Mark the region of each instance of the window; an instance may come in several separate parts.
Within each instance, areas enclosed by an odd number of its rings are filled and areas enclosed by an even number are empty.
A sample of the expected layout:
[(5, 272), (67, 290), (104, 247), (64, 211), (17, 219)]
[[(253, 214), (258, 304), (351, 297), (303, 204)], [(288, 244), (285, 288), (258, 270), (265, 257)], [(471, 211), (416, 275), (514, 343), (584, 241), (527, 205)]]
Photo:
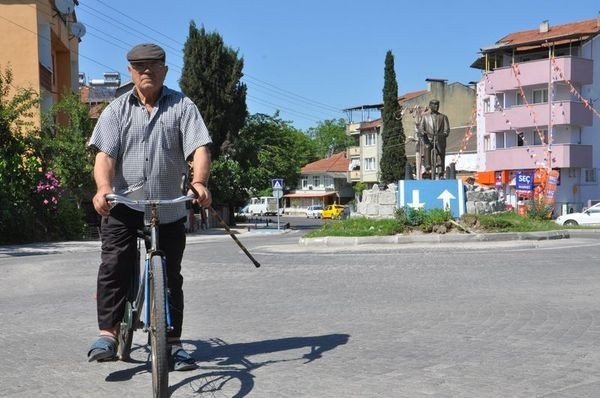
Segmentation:
[(374, 133), (367, 133), (365, 136), (365, 146), (372, 146), (376, 145), (376, 134)]
[(495, 110), (501, 110), (505, 108), (505, 104), (504, 102), (505, 96), (504, 98), (504, 93), (497, 93), (496, 95)]
[(375, 162), (375, 158), (371, 157), (369, 158), (365, 158), (364, 161), (364, 169), (367, 170), (376, 170)]
[(490, 112), (490, 98), (487, 98), (483, 100), (483, 112), (486, 113)]
[(533, 90), (533, 103), (537, 104), (538, 103), (547, 103), (548, 101), (548, 90), (546, 89), (536, 89), (538, 90)]
[(303, 189), (307, 189), (308, 187), (308, 177), (302, 177), (301, 182), (301, 188)]
[(516, 133), (517, 141), (517, 146), (521, 147), (522, 146), (524, 145), (524, 134), (520, 132), (518, 133)]
[(595, 169), (591, 168), (593, 169), (584, 169), (585, 171), (584, 177), (585, 179), (585, 183), (595, 183), (596, 181), (596, 176)]
[(333, 178), (329, 176), (325, 176), (324, 179), (324, 184), (325, 188), (334, 188), (334, 180)]
[(522, 91), (518, 90), (516, 92), (516, 97), (515, 101), (516, 105), (523, 105), (525, 103), (524, 99), (521, 94), (521, 92)]
[[(534, 131), (533, 134), (534, 135), (533, 140), (533, 145), (544, 145), (548, 143), (548, 134), (547, 130), (541, 130), (537, 131)], [(540, 135), (543, 136), (543, 143), (540, 136)]]
[(496, 149), (506, 148), (505, 147), (505, 133), (503, 132), (499, 132), (501, 133), (496, 133)]
[(490, 149), (490, 137), (491, 136), (487, 135), (485, 136), (484, 137), (483, 146), (483, 150), (485, 151), (489, 151)]
[(314, 188), (322, 186), (321, 185), (321, 180), (320, 176), (313, 176), (313, 184), (312, 184)]

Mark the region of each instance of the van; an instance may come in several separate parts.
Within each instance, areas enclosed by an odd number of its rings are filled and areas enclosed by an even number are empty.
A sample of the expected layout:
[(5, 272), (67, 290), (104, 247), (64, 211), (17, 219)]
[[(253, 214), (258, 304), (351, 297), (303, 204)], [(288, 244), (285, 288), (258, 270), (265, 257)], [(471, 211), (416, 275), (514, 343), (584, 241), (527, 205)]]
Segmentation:
[(262, 215), (277, 215), (278, 199), (274, 197), (256, 197), (250, 199), (248, 203), (242, 208), (241, 213), (264, 216)]
[(323, 206), (321, 205), (311, 205), (313, 206), (309, 206), (306, 210), (306, 217), (309, 218), (321, 218), (322, 216)]

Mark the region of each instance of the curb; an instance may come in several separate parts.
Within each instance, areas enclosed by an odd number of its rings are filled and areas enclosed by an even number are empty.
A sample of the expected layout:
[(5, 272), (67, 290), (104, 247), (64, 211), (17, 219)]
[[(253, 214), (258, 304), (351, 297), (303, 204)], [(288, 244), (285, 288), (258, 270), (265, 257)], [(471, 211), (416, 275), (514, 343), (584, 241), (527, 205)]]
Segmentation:
[(471, 234), (444, 234), (408, 235), (380, 236), (358, 237), (337, 237), (333, 236), (313, 238), (299, 238), (299, 244), (306, 246), (353, 246), (373, 244), (400, 244), (423, 243), (444, 243), (467, 242), (505, 241), (518, 240), (531, 240), (535, 241), (546, 240), (567, 239), (571, 237), (587, 237), (600, 238), (600, 230), (588, 231), (579, 231), (574, 235), (572, 230), (559, 230), (555, 231), (535, 232), (499, 233)]

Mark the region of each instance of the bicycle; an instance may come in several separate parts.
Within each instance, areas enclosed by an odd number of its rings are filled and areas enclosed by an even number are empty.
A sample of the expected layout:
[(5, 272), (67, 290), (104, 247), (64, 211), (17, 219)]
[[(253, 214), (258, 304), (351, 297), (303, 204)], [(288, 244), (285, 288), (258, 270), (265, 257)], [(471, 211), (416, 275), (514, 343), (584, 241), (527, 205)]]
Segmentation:
[[(119, 328), (118, 338), (117, 355), (119, 359), (125, 361), (129, 360), (134, 330), (142, 329), (148, 333), (148, 337), (151, 353), (153, 392), (154, 397), (166, 397), (168, 393), (168, 374), (169, 368), (168, 357), (167, 332), (172, 329), (172, 322), (169, 307), (166, 276), (166, 259), (158, 244), (158, 228), (159, 224), (158, 205), (168, 205), (189, 201), (195, 198), (194, 193), (169, 200), (133, 200), (117, 194), (106, 194), (106, 200), (114, 204), (137, 205), (149, 205), (151, 213), (150, 224), (142, 230), (138, 230), (138, 254), (131, 285), (128, 291), (125, 312)], [(141, 261), (141, 240), (143, 240), (146, 248), (144, 263), (142, 268)]]

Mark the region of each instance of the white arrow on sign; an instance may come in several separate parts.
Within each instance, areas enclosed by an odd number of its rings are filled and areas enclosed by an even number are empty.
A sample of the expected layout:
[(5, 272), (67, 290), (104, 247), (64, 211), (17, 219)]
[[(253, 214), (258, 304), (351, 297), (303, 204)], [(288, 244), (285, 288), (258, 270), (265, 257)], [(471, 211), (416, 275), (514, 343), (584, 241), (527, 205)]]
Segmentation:
[(456, 199), (456, 197), (451, 194), (448, 190), (444, 190), (437, 198), (437, 199), (441, 199), (443, 202), (443, 209), (446, 210), (450, 209), (450, 202), (452, 199)]
[(420, 194), (419, 195), (419, 190), (412, 190), (412, 203), (408, 203), (409, 206), (413, 208), (420, 208), (424, 207), (424, 203), (419, 202), (419, 198)]

